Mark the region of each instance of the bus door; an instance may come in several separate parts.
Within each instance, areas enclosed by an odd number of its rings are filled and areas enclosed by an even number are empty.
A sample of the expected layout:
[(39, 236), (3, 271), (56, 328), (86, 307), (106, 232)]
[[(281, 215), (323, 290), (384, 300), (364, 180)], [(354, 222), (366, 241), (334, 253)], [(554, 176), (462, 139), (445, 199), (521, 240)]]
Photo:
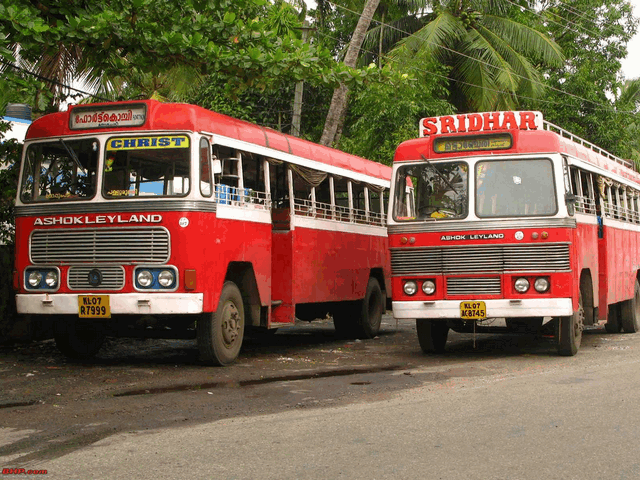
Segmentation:
[(272, 313), (269, 320), (271, 324), (293, 323), (295, 319), (295, 307), (293, 303), (293, 236), (291, 228), (291, 216), (292, 212), (291, 197), (291, 171), (285, 163), (269, 160), (269, 167), (270, 189), (272, 204), (272, 226), (271, 285)]

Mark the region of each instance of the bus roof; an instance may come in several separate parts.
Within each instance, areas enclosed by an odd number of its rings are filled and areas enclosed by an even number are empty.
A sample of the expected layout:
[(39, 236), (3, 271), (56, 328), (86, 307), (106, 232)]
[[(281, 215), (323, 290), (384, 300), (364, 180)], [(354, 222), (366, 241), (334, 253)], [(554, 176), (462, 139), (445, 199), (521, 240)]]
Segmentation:
[[(567, 155), (623, 177), (640, 184), (640, 174), (633, 167), (632, 162), (619, 158), (587, 141), (549, 122), (543, 120), (541, 112), (491, 112), (451, 116), (435, 117), (421, 120), (421, 137), (403, 142), (397, 147), (394, 157), (394, 162), (413, 161), (420, 161), (423, 157), (430, 160), (440, 160), (452, 158), (494, 155), (549, 153), (558, 153)], [(437, 152), (434, 143), (440, 139), (471, 138), (493, 135), (497, 137), (506, 133), (513, 139), (509, 148), (483, 149), (459, 151)], [(478, 117), (476, 127), (472, 132), (469, 128), (471, 116)], [(493, 119), (489, 129), (487, 118)], [(441, 133), (444, 127), (446, 133)], [(513, 121), (505, 120), (510, 117)]]
[(174, 103), (162, 103), (155, 100), (142, 100), (112, 103), (102, 103), (70, 106), (68, 111), (46, 115), (34, 121), (27, 132), (26, 139), (32, 139), (70, 135), (112, 132), (123, 132), (123, 126), (103, 126), (89, 122), (91, 126), (85, 126), (75, 120), (80, 115), (89, 115), (112, 112), (116, 109), (121, 111), (139, 106), (138, 111), (145, 113), (142, 123), (137, 125), (133, 122), (125, 127), (127, 132), (177, 130), (212, 133), (269, 148), (293, 155), (372, 176), (379, 179), (389, 181), (391, 177), (391, 168), (385, 165), (292, 136), (264, 127), (211, 111), (195, 105)]

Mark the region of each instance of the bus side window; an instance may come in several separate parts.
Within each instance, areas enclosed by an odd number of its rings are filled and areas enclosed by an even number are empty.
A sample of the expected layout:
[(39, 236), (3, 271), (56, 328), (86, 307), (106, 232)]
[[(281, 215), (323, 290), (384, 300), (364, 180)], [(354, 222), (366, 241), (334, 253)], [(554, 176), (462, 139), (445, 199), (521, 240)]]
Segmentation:
[(332, 218), (330, 177), (328, 175), (322, 182), (319, 186), (315, 187), (315, 208), (317, 216), (323, 218)]
[(585, 213), (585, 200), (582, 189), (581, 174), (580, 170), (574, 166), (570, 166), (571, 186), (571, 193), (576, 197), (576, 201), (575, 208), (577, 212)]
[(200, 191), (203, 197), (211, 197), (212, 193), (212, 186), (213, 182), (212, 178), (211, 159), (211, 150), (209, 142), (206, 138), (201, 138), (200, 143), (199, 157), (200, 169), (199, 167), (200, 175)]
[(271, 159), (269, 161), (269, 171), (271, 195), (273, 208), (290, 208), (289, 197), (288, 174), (287, 164)]
[(585, 213), (594, 214), (596, 213), (596, 199), (593, 176), (591, 172), (585, 171), (580, 171), (581, 176), (582, 194), (585, 199), (584, 208), (585, 206)]
[(243, 152), (242, 157), (242, 164), (243, 184), (244, 190), (241, 194), (244, 201), (254, 203), (265, 204), (266, 198), (266, 191), (265, 180), (264, 163), (261, 157), (252, 153)]
[(345, 178), (336, 176), (334, 179), (334, 191), (336, 210), (337, 220), (348, 221), (350, 217), (349, 212), (349, 181)]
[(313, 188), (311, 184), (306, 181), (301, 174), (298, 168), (293, 168), (293, 181), (294, 203), (294, 214), (301, 215), (313, 215), (313, 201), (312, 196)]
[(353, 181), (351, 182), (352, 188), (354, 214), (354, 218), (356, 222), (361, 223), (367, 223), (366, 212), (366, 202), (365, 195), (366, 193), (364, 184)]

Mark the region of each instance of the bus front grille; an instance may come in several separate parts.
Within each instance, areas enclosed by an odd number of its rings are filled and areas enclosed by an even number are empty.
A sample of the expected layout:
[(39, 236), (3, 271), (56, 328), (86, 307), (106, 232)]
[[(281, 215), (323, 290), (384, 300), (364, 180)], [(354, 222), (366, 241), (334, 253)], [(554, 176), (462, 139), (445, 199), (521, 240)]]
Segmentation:
[(429, 247), (397, 248), (391, 249), (391, 266), (393, 275), (451, 274), (455, 275), (468, 273), (479, 274), (489, 273), (550, 272), (570, 272), (569, 244), (529, 244), (525, 245), (470, 245), (451, 247)]
[(169, 232), (163, 227), (138, 227), (124, 228), (109, 228), (38, 230), (33, 231), (30, 241), (30, 256), (33, 264), (54, 263), (78, 264), (87, 263), (165, 263), (169, 260), (170, 252), (170, 243)]
[(448, 277), (446, 283), (448, 296), (455, 295), (501, 295), (501, 282), (500, 277), (473, 277), (469, 278), (461, 277)]
[[(125, 281), (125, 271), (123, 267), (119, 266), (83, 266), (81, 267), (70, 267), (68, 273), (68, 285), (71, 290), (120, 290), (124, 287)], [(90, 284), (89, 279), (89, 273), (94, 269), (99, 271), (101, 280), (100, 284), (95, 286)]]

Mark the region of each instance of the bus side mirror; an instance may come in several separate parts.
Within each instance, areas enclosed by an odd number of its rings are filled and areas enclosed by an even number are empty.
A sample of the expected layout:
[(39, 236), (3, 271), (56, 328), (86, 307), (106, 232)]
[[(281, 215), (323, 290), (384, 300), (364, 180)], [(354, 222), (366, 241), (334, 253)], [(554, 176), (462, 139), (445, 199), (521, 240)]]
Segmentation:
[(568, 214), (572, 217), (575, 213), (575, 206), (577, 202), (577, 200), (576, 196), (572, 193), (566, 193), (565, 196), (565, 201), (567, 208)]
[(221, 174), (222, 172), (222, 167), (221, 160), (219, 159), (213, 159), (212, 162), (212, 169), (214, 174)]

